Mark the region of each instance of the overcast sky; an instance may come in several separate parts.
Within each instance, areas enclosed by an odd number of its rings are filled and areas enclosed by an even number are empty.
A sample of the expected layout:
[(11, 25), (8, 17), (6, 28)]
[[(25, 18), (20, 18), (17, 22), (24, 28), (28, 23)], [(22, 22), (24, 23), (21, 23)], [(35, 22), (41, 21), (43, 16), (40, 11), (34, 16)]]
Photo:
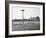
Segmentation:
[(24, 17), (25, 19), (29, 19), (30, 17), (34, 17), (39, 16), (40, 18), (40, 8), (38, 7), (23, 7), (19, 6), (21, 7), (17, 6), (13, 6), (15, 7), (12, 7), (12, 13), (13, 11), (12, 15), (12, 19), (16, 19), (14, 18), (18, 19), (22, 19), (22, 11), (20, 10), (24, 9)]

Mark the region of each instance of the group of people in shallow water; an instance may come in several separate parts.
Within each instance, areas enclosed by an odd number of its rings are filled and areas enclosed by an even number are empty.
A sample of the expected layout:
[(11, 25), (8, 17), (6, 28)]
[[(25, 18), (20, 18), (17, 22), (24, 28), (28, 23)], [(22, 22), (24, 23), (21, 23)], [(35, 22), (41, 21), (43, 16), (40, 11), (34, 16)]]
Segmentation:
[(16, 21), (11, 23), (16, 24), (25, 24), (36, 23), (40, 23), (40, 21)]

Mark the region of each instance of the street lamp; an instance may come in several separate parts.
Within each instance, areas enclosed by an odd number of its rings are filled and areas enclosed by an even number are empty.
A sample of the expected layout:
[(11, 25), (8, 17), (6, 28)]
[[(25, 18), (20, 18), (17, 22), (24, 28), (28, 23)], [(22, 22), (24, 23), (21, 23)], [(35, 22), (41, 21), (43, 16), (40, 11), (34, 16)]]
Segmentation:
[(24, 21), (24, 9), (20, 10), (22, 11), (22, 18)]
[(23, 27), (24, 25), (24, 9), (20, 10), (22, 11), (22, 16), (23, 22), (22, 20), (23, 23)]

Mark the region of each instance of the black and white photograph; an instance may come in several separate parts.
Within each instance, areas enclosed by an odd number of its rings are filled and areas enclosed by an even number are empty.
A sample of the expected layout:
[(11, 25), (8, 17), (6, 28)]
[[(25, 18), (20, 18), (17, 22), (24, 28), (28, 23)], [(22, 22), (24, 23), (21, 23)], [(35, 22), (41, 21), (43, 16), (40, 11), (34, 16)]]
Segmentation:
[(17, 3), (14, 2), (12, 3), (8, 3), (8, 10), (9, 16), (8, 14), (9, 18), (8, 16), (9, 19), (8, 24), (9, 22), (8, 26), (9, 34), (7, 35), (18, 35), (31, 34), (41, 34), (39, 33), (43, 34), (43, 31), (44, 27), (43, 29), (44, 25), (43, 27), (44, 23), (43, 25), (44, 20), (43, 22), (44, 18), (43, 20), (43, 12), (44, 12), (43, 8), (44, 10), (43, 6), (44, 8), (43, 4), (45, 3), (39, 3), (31, 2), (33, 3), (25, 2), (17, 2), (19, 3), (15, 2)]
[(13, 6), (12, 9), (12, 31), (20, 31), (33, 30), (40, 30), (40, 7), (30, 7), (24, 6), (26, 7), (20, 6)]

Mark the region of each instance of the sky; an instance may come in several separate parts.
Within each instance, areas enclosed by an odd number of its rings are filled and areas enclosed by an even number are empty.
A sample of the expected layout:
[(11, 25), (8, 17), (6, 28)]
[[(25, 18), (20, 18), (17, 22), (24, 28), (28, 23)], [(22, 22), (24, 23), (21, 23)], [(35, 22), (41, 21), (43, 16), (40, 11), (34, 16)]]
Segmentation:
[[(22, 19), (22, 13), (24, 13), (24, 19), (29, 19), (31, 17), (35, 17), (39, 16), (40, 18), (40, 8), (38, 7), (29, 7), (17, 6), (13, 6), (12, 9), (12, 19)], [(21, 11), (23, 8), (24, 12)]]

